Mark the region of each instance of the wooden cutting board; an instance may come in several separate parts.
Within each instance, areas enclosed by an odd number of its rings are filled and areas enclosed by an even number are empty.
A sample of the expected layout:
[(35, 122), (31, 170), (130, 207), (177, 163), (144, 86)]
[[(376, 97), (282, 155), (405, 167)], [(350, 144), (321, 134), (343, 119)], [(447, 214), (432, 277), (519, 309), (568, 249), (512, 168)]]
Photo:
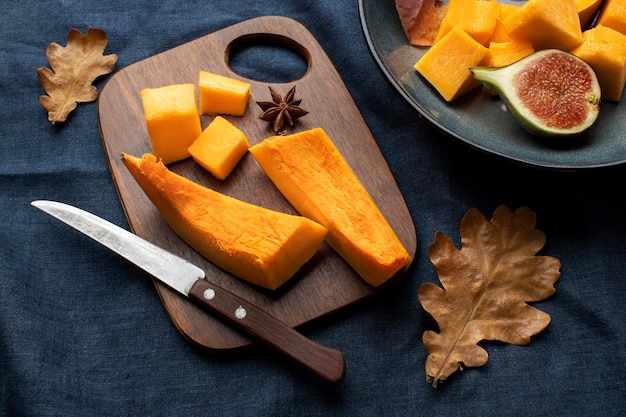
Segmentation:
[[(134, 233), (196, 264), (206, 271), (207, 279), (253, 302), (293, 327), (301, 326), (379, 293), (402, 277), (410, 265), (401, 271), (381, 288), (373, 288), (367, 284), (326, 244), (286, 285), (273, 292), (253, 286), (215, 267), (180, 239), (166, 223), (123, 165), (120, 156), (123, 151), (137, 157), (152, 151), (141, 104), (140, 90), (178, 83), (198, 83), (199, 70), (203, 70), (245, 80), (251, 84), (251, 97), (244, 117), (224, 116), (247, 135), (251, 146), (274, 134), (269, 125), (258, 118), (261, 112), (254, 101), (270, 101), (268, 83), (244, 78), (229, 68), (229, 57), (233, 48), (266, 43), (273, 43), (295, 50), (306, 59), (309, 68), (303, 77), (288, 83), (271, 83), (283, 96), (292, 85), (296, 85), (296, 97), (302, 98), (301, 106), (310, 112), (300, 120), (288, 133), (317, 127), (323, 127), (374, 198), (413, 258), (417, 248), (417, 238), (413, 222), (403, 197), (372, 135), (339, 74), (320, 45), (308, 30), (298, 22), (285, 17), (265, 16), (242, 22), (133, 64), (116, 72), (108, 81), (100, 94), (98, 108), (101, 134), (114, 181), (131, 228)], [(289, 213), (296, 213), (263, 172), (251, 155), (247, 154), (226, 181), (217, 180), (190, 159), (170, 165), (170, 169), (200, 184), (248, 202)], [(212, 351), (234, 350), (252, 345), (253, 341), (209, 315), (155, 280), (158, 294), (175, 325), (188, 340), (202, 348)], [(209, 124), (213, 116), (201, 115), (203, 129)]]

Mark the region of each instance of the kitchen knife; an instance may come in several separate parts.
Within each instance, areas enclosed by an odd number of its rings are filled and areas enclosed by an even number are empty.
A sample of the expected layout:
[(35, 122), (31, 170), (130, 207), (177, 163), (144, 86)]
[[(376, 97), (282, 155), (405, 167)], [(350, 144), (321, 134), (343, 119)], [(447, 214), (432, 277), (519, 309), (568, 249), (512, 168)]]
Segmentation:
[(208, 281), (203, 270), (189, 262), (157, 246), (124, 229), (81, 209), (62, 203), (44, 200), (39, 200), (30, 203), (34, 206), (78, 230), (131, 262), (207, 311), (215, 314), (244, 332), (289, 358), (314, 374), (331, 383), (341, 382), (345, 375), (345, 363), (342, 353), (338, 350), (323, 346), (309, 339), (267, 312), (234, 294)]

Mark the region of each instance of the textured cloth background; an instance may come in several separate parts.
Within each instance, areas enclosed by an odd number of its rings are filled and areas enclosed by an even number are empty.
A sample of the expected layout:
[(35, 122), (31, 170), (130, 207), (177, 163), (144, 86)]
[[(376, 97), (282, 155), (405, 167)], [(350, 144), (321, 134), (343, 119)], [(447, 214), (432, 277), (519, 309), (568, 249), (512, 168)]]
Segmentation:
[[(56, 1), (4, 0), (0, 20), (0, 412), (4, 416), (209, 416), (617, 416), (626, 414), (626, 205), (624, 168), (575, 173), (539, 171), (498, 161), (454, 143), (420, 119), (397, 95), (378, 70), (363, 38), (356, 0), (226, 0), (176, 1), (60, 0)], [(69, 29), (104, 28), (110, 40), (106, 52), (119, 55), (117, 69), (246, 19), (269, 14), (290, 16), (307, 26), (329, 54), (361, 110), (390, 165), (414, 218), (420, 246), (410, 275), (394, 290), (308, 328), (306, 334), (318, 342), (343, 350), (347, 364), (345, 383), (332, 389), (288, 365), (271, 352), (261, 349), (234, 356), (217, 357), (204, 354), (188, 344), (173, 326), (146, 274), (28, 205), (34, 199), (52, 199), (74, 204), (128, 228), (108, 167), (99, 132), (96, 103), (80, 104), (67, 123), (51, 126), (37, 99), (43, 93), (35, 69), (48, 65), (44, 52), (51, 41), (65, 45)], [(538, 227), (548, 235), (543, 254), (560, 258), (563, 272), (554, 297), (535, 305), (553, 316), (550, 326), (526, 347), (483, 342), (490, 355), (486, 366), (459, 372), (434, 391), (425, 381), (422, 333), (437, 326), (420, 306), (416, 295), (419, 284), (439, 281), (426, 253), (436, 231), (443, 231), (459, 245), (459, 224), (466, 211), (476, 206), (488, 219), (500, 203), (515, 208), (528, 205), (538, 214)], [(254, 54), (237, 58), (237, 66), (261, 77), (284, 76), (263, 68)], [(299, 60), (287, 55), (281, 68), (287, 75), (299, 68)]]

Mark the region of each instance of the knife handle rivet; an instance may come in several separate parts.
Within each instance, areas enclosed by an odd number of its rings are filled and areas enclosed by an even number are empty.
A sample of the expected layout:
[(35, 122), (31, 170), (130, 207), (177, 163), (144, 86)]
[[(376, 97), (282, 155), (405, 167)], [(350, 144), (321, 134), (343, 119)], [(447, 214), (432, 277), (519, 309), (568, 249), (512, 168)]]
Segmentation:
[(215, 291), (211, 288), (206, 288), (203, 293), (203, 297), (208, 300), (212, 300), (215, 296)]
[(247, 312), (245, 308), (240, 305), (235, 311), (235, 317), (239, 318), (237, 319), (242, 319), (246, 317)]

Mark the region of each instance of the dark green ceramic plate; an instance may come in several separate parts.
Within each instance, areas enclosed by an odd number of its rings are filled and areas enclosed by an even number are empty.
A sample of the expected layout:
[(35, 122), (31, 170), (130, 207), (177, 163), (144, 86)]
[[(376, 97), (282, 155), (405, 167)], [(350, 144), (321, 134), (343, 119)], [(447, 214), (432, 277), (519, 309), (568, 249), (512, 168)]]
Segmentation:
[(552, 142), (535, 138), (520, 127), (506, 110), (499, 99), (494, 99), (485, 91), (479, 88), (451, 104), (446, 102), (412, 67), (424, 53), (426, 49), (411, 46), (402, 29), (395, 7), (394, 0), (359, 0), (360, 17), (366, 39), (373, 56), (386, 78), (405, 100), (427, 120), (453, 138), (473, 148), (501, 158), (531, 166), (561, 170), (580, 170), (618, 165), (626, 162), (626, 101), (621, 104), (603, 102), (598, 120), (584, 136), (559, 142)]

